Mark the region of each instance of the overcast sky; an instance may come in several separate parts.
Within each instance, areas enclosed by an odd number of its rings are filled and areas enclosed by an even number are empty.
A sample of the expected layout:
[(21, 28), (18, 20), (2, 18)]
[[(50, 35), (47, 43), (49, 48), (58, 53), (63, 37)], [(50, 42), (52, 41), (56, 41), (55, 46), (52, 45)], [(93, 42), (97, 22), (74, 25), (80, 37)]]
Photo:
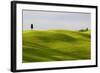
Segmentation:
[(23, 30), (30, 30), (30, 27), (32, 23), (34, 28), (32, 29), (35, 30), (41, 30), (56, 29), (61, 29), (74, 30), (78, 30), (88, 28), (90, 29), (91, 25), (91, 14), (89, 13), (82, 13), (68, 12), (61, 12), (47, 11), (36, 11), (32, 10), (34, 11), (30, 10), (31, 11), (27, 10), (23, 10)]

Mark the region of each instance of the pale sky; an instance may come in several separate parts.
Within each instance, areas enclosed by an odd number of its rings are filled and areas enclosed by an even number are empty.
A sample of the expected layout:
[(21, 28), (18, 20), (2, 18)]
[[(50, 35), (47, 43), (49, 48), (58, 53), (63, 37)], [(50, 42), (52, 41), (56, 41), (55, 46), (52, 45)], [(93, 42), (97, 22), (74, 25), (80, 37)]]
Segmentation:
[(23, 30), (30, 30), (30, 27), (32, 23), (34, 28), (32, 29), (35, 30), (42, 30), (55, 29), (59, 29), (74, 30), (78, 30), (88, 28), (90, 29), (91, 27), (91, 14), (89, 13), (82, 13), (68, 12), (62, 12), (48, 11), (38, 11), (32, 10), (34, 11), (30, 10), (23, 10)]

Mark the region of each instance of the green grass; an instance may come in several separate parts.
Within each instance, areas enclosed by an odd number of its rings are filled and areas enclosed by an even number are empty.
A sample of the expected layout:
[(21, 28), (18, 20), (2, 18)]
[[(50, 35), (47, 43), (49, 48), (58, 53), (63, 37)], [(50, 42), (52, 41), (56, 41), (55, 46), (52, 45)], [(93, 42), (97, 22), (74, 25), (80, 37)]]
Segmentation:
[(91, 52), (90, 45), (90, 31), (82, 32), (78, 31), (64, 30), (40, 30), (42, 31), (38, 30), (26, 30), (28, 31), (23, 31), (23, 61), (24, 63), (33, 62), (38, 62), (53, 61), (62, 61), (67, 60), (65, 61), (70, 60), (86, 60), (91, 58), (91, 55), (90, 50)]

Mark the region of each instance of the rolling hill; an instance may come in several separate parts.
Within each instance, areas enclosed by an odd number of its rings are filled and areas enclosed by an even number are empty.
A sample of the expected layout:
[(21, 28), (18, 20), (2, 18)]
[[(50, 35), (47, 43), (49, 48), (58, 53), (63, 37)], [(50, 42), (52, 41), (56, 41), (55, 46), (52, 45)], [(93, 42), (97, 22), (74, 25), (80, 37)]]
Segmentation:
[(37, 62), (54, 61), (62, 61), (67, 60), (65, 61), (70, 60), (86, 60), (91, 58), (90, 40), (91, 36), (90, 35), (90, 31), (83, 32), (79, 31), (63, 30), (25, 30), (27, 31), (23, 31), (23, 61), (24, 63), (33, 62)]

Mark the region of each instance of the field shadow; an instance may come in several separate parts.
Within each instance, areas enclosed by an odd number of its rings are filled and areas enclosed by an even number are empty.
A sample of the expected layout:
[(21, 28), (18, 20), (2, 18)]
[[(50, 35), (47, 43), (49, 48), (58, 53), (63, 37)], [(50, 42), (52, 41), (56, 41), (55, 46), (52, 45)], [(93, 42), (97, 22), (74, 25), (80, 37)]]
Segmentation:
[[(34, 43), (30, 43), (32, 44), (31, 47), (30, 47), (25, 48), (24, 46), (23, 53), (24, 51), (23, 58), (26, 60), (28, 61), (31, 62), (29, 61), (33, 62), (33, 60), (37, 62), (41, 61), (39, 62), (43, 61), (42, 60), (38, 58), (39, 59), (35, 58), (34, 57), (35, 56), (43, 58), (48, 58), (52, 60), (50, 61), (56, 61), (67, 60), (67, 58), (65, 57), (71, 57), (74, 59), (87, 59), (87, 58), (83, 56), (83, 57), (79, 55), (75, 52), (71, 52), (61, 51), (60, 50), (51, 48), (40, 44)], [(26, 59), (25, 58), (24, 54), (29, 54), (30, 56), (34, 55), (33, 56), (34, 59), (30, 59), (29, 57), (26, 57)], [(53, 57), (56, 55), (61, 56), (66, 58)], [(73, 59), (68, 59), (68, 60), (72, 60)], [(28, 41), (28, 43), (29, 43), (29, 42)], [(34, 44), (34, 45), (33, 46), (33, 44)], [(73, 58), (73, 57), (74, 57), (75, 58)], [(37, 60), (36, 61), (36, 59), (37, 59)]]
[(37, 38), (41, 41), (46, 42), (59, 41), (63, 42), (61, 41), (66, 42), (73, 42), (77, 41), (77, 39), (71, 36), (60, 33), (56, 33), (52, 35), (51, 35), (47, 37), (48, 36), (34, 36)]

